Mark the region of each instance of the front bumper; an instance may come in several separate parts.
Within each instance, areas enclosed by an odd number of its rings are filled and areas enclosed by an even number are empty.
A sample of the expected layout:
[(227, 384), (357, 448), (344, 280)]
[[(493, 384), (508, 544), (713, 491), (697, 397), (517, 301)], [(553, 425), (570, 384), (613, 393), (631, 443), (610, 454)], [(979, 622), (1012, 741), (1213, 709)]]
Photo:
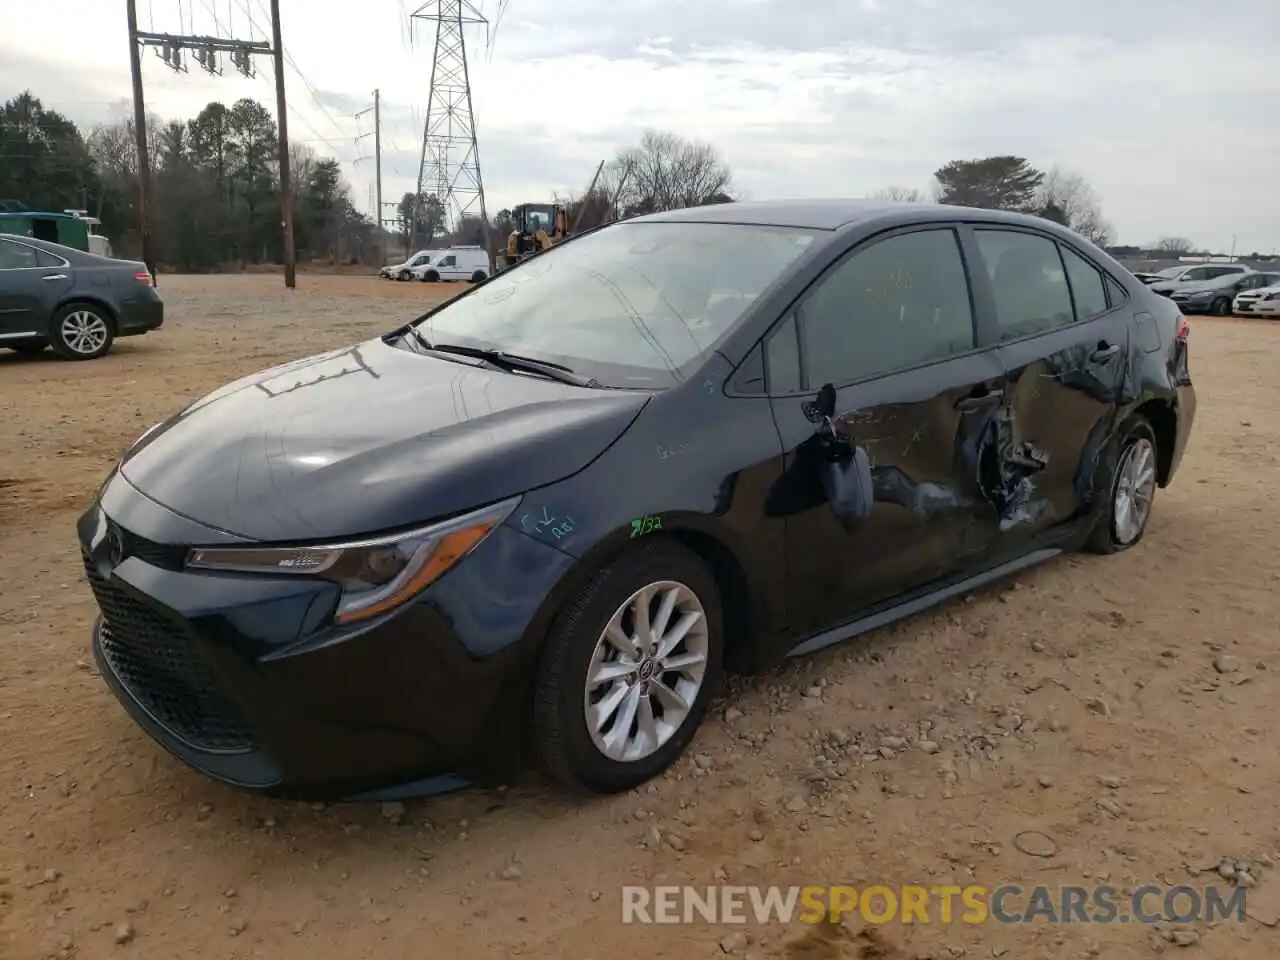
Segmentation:
[(1212, 308), (1213, 300), (1183, 300), (1171, 297), (1181, 312), (1185, 315), (1201, 315), (1208, 314)]
[(136, 722), (173, 755), (212, 778), (248, 790), (303, 799), (383, 799), (455, 788), (463, 783), (501, 781), (520, 765), (525, 696), (539, 640), (529, 628), (548, 591), (573, 560), (510, 527), (499, 527), (475, 552), (404, 608), (356, 631), (328, 625), (337, 588), (316, 580), (199, 574), (182, 569), (182, 550), (148, 538), (176, 530), (176, 516), (142, 497), (117, 475), (78, 525), (85, 570), (102, 614), (93, 631), (93, 651), (106, 683)]
[(1238, 302), (1233, 305), (1233, 311), (1240, 316), (1252, 316), (1273, 317), (1280, 316), (1280, 300), (1253, 300), (1255, 301)]

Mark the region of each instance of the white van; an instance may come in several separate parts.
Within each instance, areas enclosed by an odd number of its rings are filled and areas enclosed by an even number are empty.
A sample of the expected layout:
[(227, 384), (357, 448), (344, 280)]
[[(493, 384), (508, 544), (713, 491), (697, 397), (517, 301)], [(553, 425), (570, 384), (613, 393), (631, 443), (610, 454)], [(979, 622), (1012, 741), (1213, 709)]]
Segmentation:
[(409, 281), (414, 274), (414, 268), (429, 264), (435, 251), (423, 250), (417, 252), (402, 263), (385, 265), (380, 269), (379, 276), (383, 278), (405, 281)]
[(458, 246), (432, 252), (431, 264), (416, 267), (413, 271), (418, 278), (425, 282), (456, 281), (481, 282), (489, 276), (490, 265), (487, 252), (479, 244), (470, 246)]

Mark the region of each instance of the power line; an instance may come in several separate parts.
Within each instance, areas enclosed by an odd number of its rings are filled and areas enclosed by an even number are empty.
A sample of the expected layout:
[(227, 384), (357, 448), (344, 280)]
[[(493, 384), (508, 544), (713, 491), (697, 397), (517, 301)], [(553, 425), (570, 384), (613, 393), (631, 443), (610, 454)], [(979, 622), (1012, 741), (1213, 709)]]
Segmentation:
[[(296, 255), (293, 230), (293, 197), (287, 118), (289, 112), (285, 87), (284, 69), (285, 57), (279, 11), (279, 0), (270, 0), (271, 40), (241, 40), (230, 37), (195, 34), (193, 4), (187, 8), (186, 33), (139, 32), (137, 21), (137, 0), (126, 0), (133, 93), (135, 134), (137, 145), (139, 172), (139, 218), (144, 260), (154, 277), (155, 264), (151, 246), (150, 217), (151, 167), (147, 139), (145, 102), (140, 55), (142, 47), (154, 47), (168, 67), (178, 72), (186, 72), (186, 55), (188, 51), (198, 65), (211, 75), (222, 75), (222, 55), (228, 56), (238, 72), (247, 77), (256, 76), (254, 60), (259, 55), (270, 55), (274, 61), (280, 193), (286, 288), (296, 287)], [(205, 0), (204, 6), (213, 13), (216, 28), (221, 29), (217, 11)], [(178, 0), (179, 25), (184, 24), (184, 3)]]

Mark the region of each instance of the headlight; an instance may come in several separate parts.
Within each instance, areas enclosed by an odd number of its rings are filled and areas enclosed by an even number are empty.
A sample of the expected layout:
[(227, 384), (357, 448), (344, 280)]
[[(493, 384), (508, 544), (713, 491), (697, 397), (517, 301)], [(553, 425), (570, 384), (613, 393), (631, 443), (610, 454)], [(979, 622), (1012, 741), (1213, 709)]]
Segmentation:
[(308, 547), (195, 548), (188, 552), (188, 567), (217, 571), (310, 576), (339, 583), (343, 591), (335, 615), (335, 622), (345, 624), (373, 618), (392, 610), (421, 591), (466, 556), (511, 514), (521, 499), (517, 497), (426, 528), (356, 542)]

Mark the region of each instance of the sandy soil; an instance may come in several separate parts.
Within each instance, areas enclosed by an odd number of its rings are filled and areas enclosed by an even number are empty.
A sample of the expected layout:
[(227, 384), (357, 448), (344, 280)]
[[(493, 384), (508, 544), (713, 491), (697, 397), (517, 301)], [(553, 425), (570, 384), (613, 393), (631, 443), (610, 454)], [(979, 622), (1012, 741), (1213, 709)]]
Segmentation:
[[(759, 958), (1145, 958), (1160, 950), (1239, 960), (1280, 956), (1280, 930), (1257, 921), (1190, 924), (1178, 931), (1141, 925), (887, 924), (871, 932), (800, 927), (625, 926), (619, 921), (622, 884), (987, 884), (1205, 884), (1222, 857), (1248, 858), (1259, 882), (1249, 901), (1262, 920), (1280, 895), (1277, 734), (1280, 513), (1273, 508), (1280, 424), (1280, 324), (1195, 320), (1191, 348), (1201, 407), (1191, 449), (1173, 488), (1161, 492), (1148, 536), (1137, 550), (1112, 558), (1070, 557), (861, 642), (735, 685), (676, 772), (639, 793), (587, 802), (565, 800), (533, 778), (499, 792), (471, 792), (394, 808), (285, 804), (244, 796), (212, 784), (170, 759), (129, 721), (89, 664), (87, 640), (94, 609), (73, 542), (73, 522), (120, 451), (144, 428), (222, 382), (275, 362), (344, 344), (389, 328), (450, 288), (309, 275), (289, 294), (278, 277), (161, 278), (170, 318), (161, 333), (119, 344), (111, 357), (83, 364), (0, 355), (0, 957), (179, 958), (556, 958), (753, 956)], [(1020, 853), (1014, 839), (1028, 829), (1049, 835), (1057, 852), (1044, 859)]]

